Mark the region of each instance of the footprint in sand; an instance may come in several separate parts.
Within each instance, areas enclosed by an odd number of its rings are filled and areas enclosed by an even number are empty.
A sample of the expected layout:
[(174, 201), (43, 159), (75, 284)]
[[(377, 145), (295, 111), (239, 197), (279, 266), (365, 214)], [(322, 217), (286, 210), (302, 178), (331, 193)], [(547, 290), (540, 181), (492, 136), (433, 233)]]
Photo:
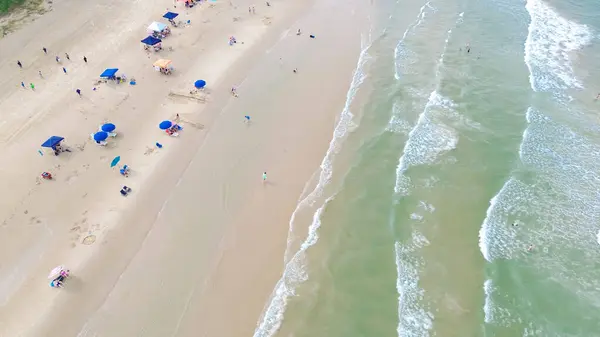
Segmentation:
[(78, 171), (73, 171), (68, 177), (67, 175), (66, 182), (70, 184), (74, 182), (78, 177)]

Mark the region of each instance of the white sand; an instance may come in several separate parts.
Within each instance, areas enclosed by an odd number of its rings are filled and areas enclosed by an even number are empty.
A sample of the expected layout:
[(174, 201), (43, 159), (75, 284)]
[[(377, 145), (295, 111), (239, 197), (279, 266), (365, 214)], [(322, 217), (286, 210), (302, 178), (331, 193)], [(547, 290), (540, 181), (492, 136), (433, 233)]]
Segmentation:
[[(354, 4), (336, 4), (330, 0), (315, 4), (272, 1), (270, 7), (255, 3), (257, 14), (248, 15), (249, 1), (235, 1), (236, 9), (224, 0), (189, 9), (173, 9), (171, 1), (108, 1), (84, 2), (67, 0), (55, 3), (54, 10), (0, 41), (0, 69), (4, 76), (0, 84), (0, 143), (2, 183), (0, 241), (0, 336), (249, 336), (280, 273), (288, 220), (305, 183), (317, 167), (330, 139), (334, 119), (342, 108), (360, 45), (360, 32), (366, 22)], [(180, 20), (192, 20), (189, 27), (176, 28), (163, 44), (174, 49), (146, 55), (140, 44), (149, 23), (160, 20), (166, 8), (180, 13)], [(92, 92), (94, 79), (107, 67), (116, 67), (139, 82), (136, 86), (103, 84)], [(66, 264), (74, 274), (63, 290), (50, 289), (45, 276), (57, 264)], [(96, 146), (88, 137), (105, 121), (116, 123), (118, 135), (106, 148)], [(39, 145), (50, 135), (63, 136), (72, 153), (38, 155)], [(179, 97), (169, 97), (169, 92), (188, 92), (196, 78), (208, 81), (207, 103)], [(172, 118), (179, 112), (185, 127), (178, 138), (170, 138), (157, 128), (159, 121)], [(159, 58), (173, 59), (175, 75), (167, 76), (154, 72), (150, 63)], [(128, 179), (108, 165), (117, 154), (134, 170)], [(118, 192), (122, 185), (133, 187), (133, 193), (124, 199)], [(36, 83), (36, 92), (20, 88), (20, 81)], [(56, 176), (52, 182), (37, 179), (44, 170)], [(230, 35), (235, 35), (239, 43), (231, 48), (226, 43)], [(237, 85), (240, 98), (232, 98), (228, 89)], [(87, 235), (96, 239), (90, 246), (82, 243)], [(68, 74), (53, 60), (58, 54)], [(265, 169), (269, 178), (266, 185), (260, 181)], [(304, 36), (295, 36), (296, 27), (304, 28)], [(244, 124), (244, 114), (253, 117), (250, 125)], [(158, 141), (165, 146), (160, 151), (152, 145)], [(82, 99), (75, 94), (76, 87), (82, 89)], [(16, 59), (23, 63), (24, 69), (17, 68)], [(70, 53), (71, 61), (65, 59), (64, 52)], [(313, 31), (317, 39), (307, 38)]]

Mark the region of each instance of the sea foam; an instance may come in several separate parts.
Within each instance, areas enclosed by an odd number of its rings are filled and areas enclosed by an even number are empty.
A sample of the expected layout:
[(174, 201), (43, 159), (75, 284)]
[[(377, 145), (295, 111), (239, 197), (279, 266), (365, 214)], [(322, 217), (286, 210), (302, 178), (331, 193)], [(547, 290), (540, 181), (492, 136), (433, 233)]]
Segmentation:
[(368, 51), (371, 45), (371, 40), (363, 39), (360, 53), (347, 96), (346, 102), (334, 130), (332, 139), (320, 166), (320, 171), (317, 184), (313, 191), (300, 200), (291, 216), (289, 224), (288, 242), (284, 259), (284, 270), (282, 276), (275, 286), (273, 291), (254, 332), (254, 337), (269, 337), (274, 335), (282, 324), (289, 297), (294, 295), (297, 286), (309, 278), (306, 270), (305, 251), (318, 241), (318, 229), (321, 223), (321, 215), (327, 204), (334, 198), (335, 194), (326, 199), (314, 214), (308, 235), (297, 251), (292, 254), (291, 249), (295, 237), (294, 232), (295, 219), (299, 211), (307, 207), (313, 206), (323, 196), (325, 187), (330, 183), (333, 175), (333, 161), (348, 133), (354, 125), (353, 120), (354, 115), (350, 111), (351, 104), (366, 76), (364, 69), (370, 57)]
[(525, 63), (529, 69), (531, 88), (535, 91), (544, 91), (563, 90), (571, 88), (582, 88), (581, 84), (574, 74), (570, 53), (590, 43), (593, 35), (587, 26), (570, 21), (562, 17), (550, 6), (541, 0), (527, 0), (526, 7), (531, 19), (528, 29), (528, 34), (525, 44)]
[(400, 80), (400, 71), (402, 67), (401, 64), (402, 64), (401, 60), (405, 59), (410, 52), (405, 48), (404, 43), (407, 37), (418, 27), (423, 23), (428, 12), (429, 11), (435, 11), (435, 7), (431, 6), (431, 1), (429, 1), (421, 7), (418, 15), (416, 20), (408, 26), (404, 33), (402, 37), (398, 42), (395, 48), (394, 53), (394, 71), (396, 80)]

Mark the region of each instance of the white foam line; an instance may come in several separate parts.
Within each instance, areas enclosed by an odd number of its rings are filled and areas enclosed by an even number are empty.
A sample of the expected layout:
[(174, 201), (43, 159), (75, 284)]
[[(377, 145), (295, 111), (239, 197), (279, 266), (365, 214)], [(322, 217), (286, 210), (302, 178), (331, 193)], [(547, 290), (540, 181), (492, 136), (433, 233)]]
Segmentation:
[(479, 234), (479, 244), (480, 250), (485, 260), (492, 262), (493, 258), (490, 254), (489, 249), (489, 239), (488, 235), (491, 229), (490, 226), (490, 222), (493, 216), (493, 213), (496, 209), (497, 202), (498, 198), (502, 195), (508, 186), (512, 179), (512, 178), (505, 182), (503, 186), (500, 190), (489, 202), (490, 206), (488, 208), (486, 212), (486, 216), (480, 229)]
[(363, 39), (360, 53), (347, 96), (346, 102), (336, 125), (327, 151), (320, 165), (318, 182), (314, 189), (298, 202), (297, 206), (290, 217), (286, 251), (284, 258), (284, 267), (282, 276), (276, 285), (262, 314), (253, 337), (265, 337), (272, 336), (280, 327), (287, 304), (287, 299), (294, 294), (296, 286), (305, 281), (308, 277), (302, 264), (304, 260), (304, 252), (310, 247), (316, 243), (318, 239), (317, 230), (320, 226), (320, 216), (328, 202), (334, 198), (335, 194), (328, 198), (314, 214), (312, 223), (309, 227), (309, 232), (305, 241), (301, 244), (300, 249), (291, 256), (291, 244), (294, 240), (294, 224), (298, 212), (305, 207), (314, 205), (318, 198), (322, 197), (324, 189), (330, 182), (333, 174), (332, 164), (335, 156), (339, 151), (351, 125), (354, 117), (350, 110), (350, 106), (360, 86), (367, 76), (362, 71), (369, 58), (368, 51), (372, 44), (371, 40), (365, 43)]
[(411, 24), (407, 28), (403, 34), (402, 38), (398, 42), (395, 48), (394, 52), (395, 58), (394, 56), (395, 79), (398, 80), (400, 79), (400, 75), (398, 74), (398, 70), (396, 65), (396, 61), (398, 58), (400, 52), (400, 48), (402, 44), (407, 37), (410, 32), (411, 32), (423, 22), (425, 18), (425, 10), (428, 8), (434, 11), (434, 7), (431, 6), (431, 1), (426, 2), (420, 9), (419, 13), (416, 20)]
[[(394, 247), (395, 259), (397, 274), (396, 286), (398, 295), (398, 316), (397, 335), (400, 337), (425, 337), (429, 336), (429, 331), (432, 327), (432, 323), (433, 315), (423, 309), (418, 307), (418, 302), (422, 300), (423, 290), (418, 287), (418, 271), (415, 266), (403, 261), (401, 257), (403, 248), (401, 247), (400, 243), (396, 241)], [(412, 245), (409, 249), (413, 251), (420, 248), (429, 243), (425, 237), (418, 233), (413, 232), (413, 238)]]
[(324, 187), (330, 182), (333, 174), (332, 166), (335, 154), (338, 152), (352, 122), (354, 115), (350, 112), (350, 107), (357, 92), (366, 77), (362, 70), (369, 58), (367, 51), (371, 46), (371, 41), (362, 48), (357, 63), (357, 67), (355, 68), (345, 104), (334, 130), (328, 149), (319, 167), (319, 177), (318, 182), (314, 189), (305, 197), (299, 201), (290, 218), (287, 245), (284, 260), (284, 264), (289, 261), (291, 243), (295, 240), (294, 233), (294, 225), (296, 217), (299, 211), (307, 206), (312, 206), (317, 199), (322, 196)]
[(528, 68), (531, 89), (537, 92), (557, 89), (582, 88), (582, 84), (575, 76), (569, 55), (572, 51), (577, 50), (590, 43), (593, 35), (587, 26), (570, 21), (559, 15), (556, 10), (541, 0), (527, 0), (525, 7), (530, 17), (530, 23), (528, 27), (528, 35), (524, 44), (525, 50), (524, 60)]
[(487, 279), (484, 283), (483, 287), (485, 296), (484, 306), (483, 311), (484, 309), (484, 322), (487, 323), (491, 323), (493, 320), (493, 308), (492, 310), (493, 305), (491, 297), (493, 293), (494, 289), (493, 288), (493, 284), (491, 279)]
[[(448, 46), (449, 39), (453, 29), (449, 29), (444, 43), (444, 47), (435, 70), (437, 80), (436, 89), (431, 93), (428, 101), (424, 109), (419, 116), (417, 122), (408, 135), (408, 139), (403, 149), (403, 153), (399, 160), (399, 162), (396, 171), (396, 182), (394, 190), (397, 195), (402, 190), (400, 189), (402, 176), (408, 167), (406, 160), (406, 154), (408, 149), (411, 145), (411, 140), (418, 128), (427, 122), (427, 112), (438, 96), (437, 91), (441, 82), (440, 73), (442, 64), (443, 66), (443, 59)], [(459, 15), (459, 19), (456, 21), (455, 26), (461, 22), (464, 14), (462, 11)]]
[(285, 266), (282, 278), (277, 283), (271, 295), (270, 301), (254, 333), (253, 337), (268, 337), (272, 336), (277, 332), (281, 325), (288, 302), (288, 298), (295, 295), (295, 290), (297, 286), (308, 279), (306, 268), (305, 253), (309, 247), (313, 246), (318, 240), (318, 230), (321, 225), (321, 216), (327, 204), (336, 196), (334, 195), (325, 201), (323, 205), (314, 213), (312, 222), (308, 230), (308, 236), (299, 249)]

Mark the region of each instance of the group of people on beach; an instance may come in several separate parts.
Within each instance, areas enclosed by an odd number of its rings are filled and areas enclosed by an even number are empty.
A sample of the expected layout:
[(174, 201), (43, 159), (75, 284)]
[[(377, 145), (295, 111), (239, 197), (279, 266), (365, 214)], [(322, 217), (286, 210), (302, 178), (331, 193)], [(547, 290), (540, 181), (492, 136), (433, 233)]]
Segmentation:
[[(67, 71), (66, 67), (62, 65), (62, 61), (60, 57), (56, 54), (55, 59), (56, 63), (61, 67), (64, 74), (67, 75)], [(30, 82), (29, 85), (32, 91), (35, 91), (35, 86), (33, 82)], [(23, 65), (20, 60), (17, 60), (17, 66), (22, 69), (23, 69)], [(40, 79), (44, 79), (44, 76), (41, 70), (38, 70), (38, 74), (40, 78)], [(46, 47), (42, 47), (42, 50), (45, 55), (49, 54), (48, 53), (48, 49)], [(67, 60), (71, 61), (70, 55), (69, 54), (65, 52), (64, 54)], [(24, 81), (20, 81), (22, 82), (20, 84), (22, 88), (26, 89), (26, 86)], [(86, 65), (88, 61), (87, 56), (83, 56), (83, 60)], [(81, 91), (80, 89), (76, 89), (76, 93), (81, 97)]]

